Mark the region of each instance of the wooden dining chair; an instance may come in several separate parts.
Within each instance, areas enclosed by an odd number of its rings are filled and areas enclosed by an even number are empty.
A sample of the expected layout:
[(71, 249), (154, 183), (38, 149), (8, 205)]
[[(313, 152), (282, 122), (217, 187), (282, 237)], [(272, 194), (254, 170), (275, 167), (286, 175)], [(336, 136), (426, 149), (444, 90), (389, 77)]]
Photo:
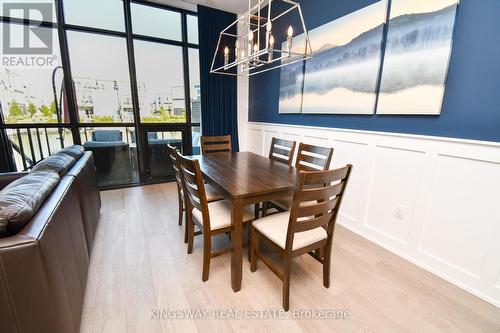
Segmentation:
[(207, 154), (225, 152), (232, 152), (231, 135), (224, 136), (201, 136), (201, 146), (202, 154)]
[[(232, 229), (231, 222), (231, 203), (227, 200), (222, 200), (208, 203), (206, 187), (204, 183), (198, 160), (192, 160), (179, 154), (180, 166), (182, 178), (183, 189), (186, 194), (186, 198), (187, 206), (186, 210), (188, 237), (188, 254), (192, 253), (194, 240), (194, 224), (198, 226), (203, 236), (203, 260), (202, 281), (207, 281), (209, 276), (210, 259), (231, 252), (231, 247), (226, 248), (212, 253), (211, 244), (211, 238), (215, 235), (225, 233), (230, 233)], [(254, 211), (249, 207), (245, 207), (243, 213), (243, 223), (251, 222), (254, 218)]]
[[(298, 171), (324, 171), (329, 170), (334, 149), (330, 148), (306, 144), (301, 142), (299, 146), (295, 166)], [(270, 207), (277, 209), (279, 211), (288, 211), (291, 207), (291, 198), (284, 198), (268, 202), (263, 204), (262, 215), (266, 217), (267, 212)]]
[[(286, 312), (289, 308), (290, 274), (291, 259), (307, 252), (323, 265), (323, 287), (330, 288), (330, 270), (332, 241), (337, 214), (343, 197), (352, 167), (351, 164), (339, 169), (323, 171), (300, 172), (290, 211), (271, 215), (254, 221), (251, 228), (251, 271), (256, 272), (258, 258), (275, 273), (283, 282), (283, 307)], [(281, 271), (259, 252), (259, 240), (264, 240), (280, 253), (284, 261), (284, 267)], [(314, 200), (314, 204), (309, 203)]]
[(269, 158), (273, 160), (285, 163), (291, 166), (295, 151), (296, 143), (295, 141), (280, 139), (273, 137), (272, 140), (270, 149), (269, 154)]
[[(271, 143), (269, 154), (269, 159), (291, 165), (292, 163), (295, 151), (296, 143), (295, 141), (281, 139), (273, 137)], [(257, 219), (261, 211), (261, 204), (262, 204), (262, 211), (263, 216), (265, 216), (269, 207), (269, 203), (263, 202), (264, 203), (255, 203), (255, 215)]]
[[(178, 225), (182, 225), (183, 217), (185, 210), (185, 203), (186, 199), (184, 193), (182, 182), (182, 177), (180, 169), (179, 149), (177, 147), (167, 144), (167, 151), (170, 158), (172, 162), (172, 166), (175, 172), (175, 176), (178, 196)], [(219, 193), (210, 185), (206, 185), (207, 202), (212, 202), (224, 199), (224, 197)], [(187, 235), (187, 227), (185, 230), (184, 242), (187, 243), (188, 240)]]

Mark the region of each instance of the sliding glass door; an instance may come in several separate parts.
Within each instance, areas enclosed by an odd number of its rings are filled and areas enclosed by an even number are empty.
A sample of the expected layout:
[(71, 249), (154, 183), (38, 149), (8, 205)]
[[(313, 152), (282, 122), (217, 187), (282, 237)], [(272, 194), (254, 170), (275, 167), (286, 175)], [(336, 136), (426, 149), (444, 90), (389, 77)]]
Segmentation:
[(43, 158), (70, 144), (82, 144), (86, 150), (93, 152), (96, 163), (99, 185), (105, 188), (173, 179), (173, 170), (166, 154), (167, 143), (176, 146), (185, 154), (197, 153), (199, 149), (201, 103), (200, 99), (197, 18), (195, 13), (142, 1), (54, 0), (52, 14), (41, 18), (19, 17), (3, 11), (0, 16), (0, 26), (22, 40), (23, 28), (39, 26), (53, 35), (52, 53), (55, 61), (51, 65), (40, 68), (13, 68), (2, 65), (0, 71), (1, 144), (7, 153), (0, 158), (1, 170), (28, 170)]

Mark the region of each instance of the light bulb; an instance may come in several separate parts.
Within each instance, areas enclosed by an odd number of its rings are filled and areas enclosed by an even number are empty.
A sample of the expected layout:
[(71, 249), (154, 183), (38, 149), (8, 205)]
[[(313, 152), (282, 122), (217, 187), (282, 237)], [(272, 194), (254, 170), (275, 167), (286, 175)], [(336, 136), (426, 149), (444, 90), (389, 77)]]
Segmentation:
[(288, 37), (292, 37), (293, 35), (293, 27), (290, 25), (287, 32), (288, 36)]
[(266, 31), (269, 32), (271, 31), (272, 27), (272, 23), (270, 22), (269, 21), (266, 25)]
[(269, 44), (272, 48), (273, 47), (275, 40), (274, 42), (274, 37), (271, 35), (269, 39)]
[(248, 35), (248, 39), (249, 41), (253, 41), (253, 31), (250, 31)]
[(254, 53), (259, 51), (259, 48), (256, 42), (253, 47)]
[(226, 46), (224, 49), (224, 55), (227, 55), (225, 56), (229, 55), (229, 48)]

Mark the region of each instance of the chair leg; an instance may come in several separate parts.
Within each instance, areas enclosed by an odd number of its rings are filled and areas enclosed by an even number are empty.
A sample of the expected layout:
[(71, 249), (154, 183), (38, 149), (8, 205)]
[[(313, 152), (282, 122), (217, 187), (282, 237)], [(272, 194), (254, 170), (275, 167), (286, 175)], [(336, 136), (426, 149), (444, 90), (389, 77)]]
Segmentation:
[(193, 250), (194, 234), (194, 224), (192, 220), (191, 211), (186, 210), (186, 218), (187, 216), (186, 223), (188, 249), (187, 250), (188, 254), (191, 254)]
[[(187, 244), (188, 242), (188, 223), (189, 225), (190, 221), (188, 221), (188, 215), (186, 210), (184, 210), (184, 216), (186, 223), (185, 221), (184, 236), (184, 243)], [(194, 235), (194, 230), (193, 233)]]
[(257, 234), (254, 229), (253, 226), (250, 226), (250, 246), (249, 246), (251, 254), (250, 257), (251, 262), (250, 267), (251, 272), (255, 272), (257, 269), (257, 262), (258, 258), (256, 253), (258, 252), (259, 240)]
[(179, 193), (178, 202), (178, 217), (179, 215), (178, 221), (178, 225), (181, 226), (182, 224), (183, 217), (183, 213), (184, 209), (182, 200)]
[(203, 255), (203, 263), (202, 280), (203, 282), (208, 281), (211, 256), (211, 235), (209, 234), (204, 234), (204, 243), (203, 248), (204, 246)]
[(252, 222), (248, 222), (247, 225), (248, 231), (247, 229), (248, 243), (248, 249), (247, 247), (248, 253), (248, 261), (251, 262), (251, 257), (252, 253), (251, 249), (252, 233)]
[(266, 217), (267, 215), (267, 211), (269, 207), (269, 206), (268, 202), (263, 202), (262, 205), (262, 217)]
[(330, 284), (330, 271), (331, 255), (330, 251), (327, 250), (327, 246), (326, 245), (323, 249), (323, 283), (325, 288), (329, 288)]
[(256, 203), (254, 207), (254, 211), (255, 219), (258, 219), (259, 218), (260, 204), (261, 203)]
[(290, 272), (291, 260), (289, 254), (285, 254), (284, 264), (283, 279), (283, 309), (286, 311), (290, 310), (289, 309), (289, 305), (290, 283)]

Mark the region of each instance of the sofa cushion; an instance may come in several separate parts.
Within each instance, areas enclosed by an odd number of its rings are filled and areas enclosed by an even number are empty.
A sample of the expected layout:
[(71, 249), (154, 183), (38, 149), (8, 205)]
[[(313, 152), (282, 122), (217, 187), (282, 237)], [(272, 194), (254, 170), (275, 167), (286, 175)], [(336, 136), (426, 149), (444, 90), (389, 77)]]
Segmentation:
[(59, 176), (63, 176), (76, 162), (75, 158), (65, 154), (56, 154), (46, 158), (34, 166), (31, 172), (48, 171), (52, 171), (57, 172)]
[(60, 177), (55, 171), (40, 171), (38, 172), (33, 172), (11, 183), (0, 192), (0, 237), (17, 233), (27, 224), (36, 213), (46, 198), (58, 184)]
[(68, 155), (76, 159), (77, 161), (84, 153), (84, 149), (82, 146), (78, 145), (71, 145), (73, 146), (69, 146), (59, 151), (58, 154), (63, 154)]

